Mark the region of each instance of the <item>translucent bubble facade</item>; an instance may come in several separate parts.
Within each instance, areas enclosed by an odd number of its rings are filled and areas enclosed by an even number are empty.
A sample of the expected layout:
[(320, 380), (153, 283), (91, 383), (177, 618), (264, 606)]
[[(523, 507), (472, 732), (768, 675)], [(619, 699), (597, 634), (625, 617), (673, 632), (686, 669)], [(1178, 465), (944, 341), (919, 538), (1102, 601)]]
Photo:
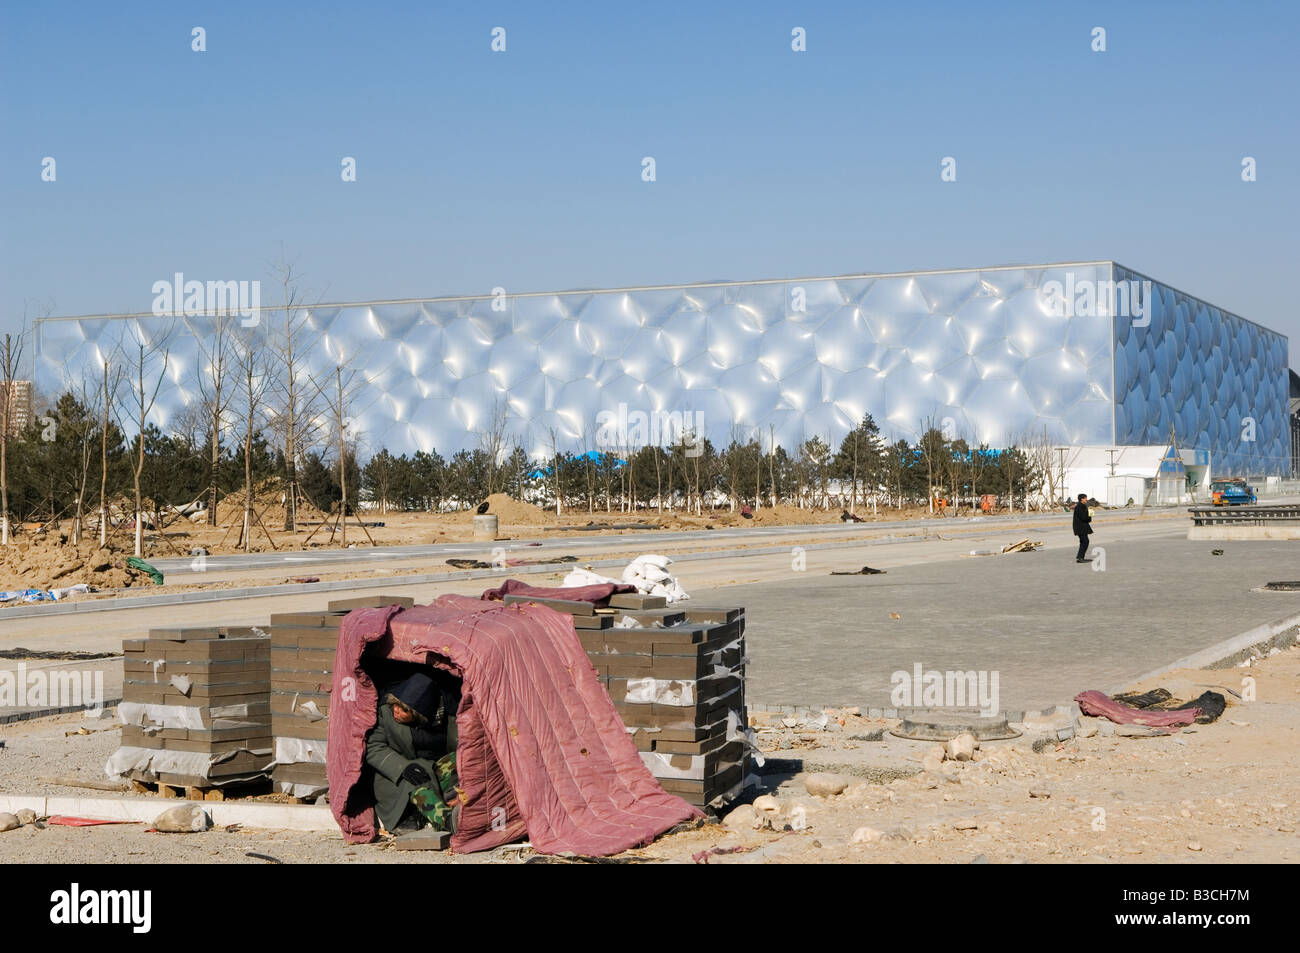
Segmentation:
[[(914, 439), (927, 424), (996, 447), (1033, 438), (1090, 445), (1165, 443), (1172, 423), (1181, 446), (1213, 450), (1223, 465), (1272, 460), (1252, 473), (1288, 470), (1287, 338), (1153, 281), (1149, 308), (1109, 289), (1149, 280), (1109, 261), (1039, 266), (345, 304), (306, 308), (298, 344), (308, 373), (324, 379), (340, 361), (366, 380), (347, 410), (365, 452), (385, 447), (394, 453), (475, 447), (496, 413), (505, 413), (508, 436), (533, 454), (609, 446), (608, 421), (677, 413), (700, 424), (715, 447), (760, 436), (791, 449), (816, 435), (835, 445), (869, 412), (888, 437)], [(97, 379), (96, 361), (125, 337), (168, 338), (167, 377), (151, 419), (162, 427), (202, 396), (197, 383), (213, 318), (136, 315), (49, 319), (38, 325), (36, 381), (47, 394)], [(239, 332), (255, 340), (283, 326), (284, 313), (267, 306), (255, 328)], [(1243, 441), (1246, 417), (1254, 420), (1253, 441)]]

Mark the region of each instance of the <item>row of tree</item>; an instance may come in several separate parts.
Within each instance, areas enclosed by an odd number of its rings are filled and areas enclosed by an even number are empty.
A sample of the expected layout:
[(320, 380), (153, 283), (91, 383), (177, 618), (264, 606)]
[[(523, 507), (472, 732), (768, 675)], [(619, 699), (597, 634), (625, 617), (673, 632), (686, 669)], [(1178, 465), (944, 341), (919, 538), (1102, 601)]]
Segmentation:
[[(243, 439), (214, 443), (199, 413), (180, 418), (168, 434), (149, 422), (141, 437), (127, 437), (119, 420), (69, 391), (48, 407), (38, 406), (26, 430), (7, 443), (8, 516), (23, 522), (70, 521), (75, 539), (89, 526), (106, 539), (116, 516), (125, 515), (135, 529), (165, 525), (178, 508), (206, 508), (209, 521), (216, 522), (216, 502), (233, 492), (246, 511), (255, 504), (244, 495), (267, 491), (287, 503), (294, 495), (324, 512), (337, 512), (341, 500), (380, 512), (464, 509), (496, 491), (562, 512), (705, 511), (749, 505), (759, 509), (780, 503), (808, 508), (874, 509), (932, 503), (938, 497), (971, 508), (989, 494), (1005, 505), (1023, 504), (1044, 488), (1048, 458), (1035, 450), (975, 448), (930, 426), (917, 443), (885, 440), (870, 415), (835, 448), (816, 436), (791, 453), (782, 447), (764, 447), (755, 439), (734, 439), (724, 449), (687, 433), (676, 445), (642, 447), (620, 454), (604, 451), (558, 452), (539, 462), (515, 444), (460, 450), (445, 459), (435, 451), (396, 455), (383, 448), (358, 467), (355, 444), (345, 433), (301, 454), (292, 467), (262, 431), (252, 428)], [(253, 535), (255, 515), (248, 521), (243, 540), (246, 546)]]
[(423, 510), (470, 505), (495, 490), (557, 510), (599, 511), (682, 510), (699, 513), (722, 506), (732, 509), (745, 505), (761, 508), (782, 503), (805, 508), (846, 508), (931, 504), (937, 499), (951, 500), (955, 506), (976, 506), (982, 496), (993, 496), (1006, 505), (1022, 504), (1043, 489), (1050, 459), (1039, 449), (973, 447), (930, 426), (916, 444), (886, 441), (869, 415), (834, 449), (821, 437), (810, 438), (793, 453), (780, 446), (766, 448), (756, 439), (734, 439), (722, 450), (709, 441), (687, 433), (674, 445), (641, 447), (622, 454), (606, 451), (556, 452), (543, 462), (532, 461), (518, 445), (494, 458), (487, 449), (462, 450), (446, 462), (436, 453), (394, 456), (385, 449), (374, 455), (360, 473), (365, 497), (380, 510)]
[[(282, 289), (282, 306), (247, 322), (235, 313), (206, 314), (201, 332), (193, 334), (200, 354), (185, 383), (198, 391), (189, 411), (162, 433), (153, 427), (157, 397), (165, 382), (179, 380), (181, 368), (171, 354), (175, 335), (193, 332), (179, 316), (115, 324), (117, 340), (100, 342), (95, 365), (73, 395), (72, 416), (96, 421), (97, 448), (81, 445), (83, 457), (75, 471), (85, 477), (93, 467), (99, 476), (63, 501), (47, 487), (16, 484), (33, 476), (44, 451), (30, 445), (30, 433), (11, 438), (12, 400), (0, 401), (0, 543), (9, 541), (12, 518), (26, 516), (41, 498), (56, 512), (69, 508), (80, 515), (95, 498), (94, 516), (103, 542), (107, 537), (115, 498), (127, 494), (136, 555), (140, 555), (148, 513), (164, 509), (162, 484), (170, 505), (193, 492), (206, 498), (208, 519), (215, 525), (218, 499), (234, 488), (243, 490), (244, 507), (240, 541), (248, 548), (258, 517), (253, 503), (262, 478), (273, 473), (284, 490), (284, 531), (296, 531), (301, 504), (330, 495), (321, 468), (324, 456), (332, 456), (337, 498), (356, 498), (355, 439), (349, 436), (348, 406), (367, 381), (333, 339), (323, 343), (332, 365), (325, 371), (309, 368), (305, 356), (320, 344), (293, 265), (282, 259), (271, 268)], [(27, 331), (0, 339), (0, 395), (11, 395), (27, 337)], [(63, 400), (61, 396), (53, 408), (33, 407), (37, 440), (57, 443), (62, 426), (51, 414)], [(199, 472), (207, 482), (200, 488), (193, 485)], [(63, 479), (49, 476), (36, 480), (48, 484)]]

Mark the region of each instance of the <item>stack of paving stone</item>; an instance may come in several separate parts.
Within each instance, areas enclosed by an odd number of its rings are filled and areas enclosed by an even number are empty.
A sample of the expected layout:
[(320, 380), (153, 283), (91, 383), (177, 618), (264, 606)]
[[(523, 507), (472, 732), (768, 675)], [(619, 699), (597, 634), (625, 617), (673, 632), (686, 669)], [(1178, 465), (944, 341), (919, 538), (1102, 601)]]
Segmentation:
[(648, 767), (666, 790), (698, 806), (719, 806), (738, 795), (747, 774), (749, 747), (744, 674), (745, 670), (744, 608), (668, 607), (662, 597), (620, 593), (611, 597), (609, 608), (595, 608), (589, 603), (507, 596), (505, 602), (537, 602), (572, 615), (578, 636)]
[(326, 750), (331, 689), (335, 655), (342, 619), (354, 608), (399, 605), (407, 609), (415, 603), (412, 598), (380, 595), (330, 602), (326, 611), (273, 614), (270, 627), (270, 707), (274, 740), (274, 765), (272, 776), (277, 792), (301, 798), (315, 798), (327, 791)]
[(124, 640), (123, 700), (118, 709), (122, 727), (122, 746), (109, 761), (109, 770), (138, 782), (205, 790), (267, 778), (271, 767), (272, 739), (270, 707), (270, 638), (260, 629), (248, 627), (181, 627), (149, 629), (148, 638)]

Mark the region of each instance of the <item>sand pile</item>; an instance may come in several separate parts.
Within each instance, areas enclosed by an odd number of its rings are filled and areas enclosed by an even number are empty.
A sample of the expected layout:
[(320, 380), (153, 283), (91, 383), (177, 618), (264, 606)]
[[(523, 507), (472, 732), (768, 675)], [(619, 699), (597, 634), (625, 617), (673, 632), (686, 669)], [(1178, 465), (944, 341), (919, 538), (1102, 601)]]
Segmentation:
[[(754, 522), (781, 525), (798, 525), (831, 522), (840, 522), (840, 510), (804, 509), (780, 502), (776, 507), (766, 505), (755, 511)], [(862, 515), (862, 507), (859, 505), (859, 515)], [(869, 518), (870, 512), (868, 507), (866, 514)]]
[[(277, 480), (271, 480), (254, 489), (253, 498), (253, 510), (272, 533), (282, 532), (286, 514), (285, 495)], [(242, 522), (245, 510), (245, 495), (242, 489), (230, 492), (220, 499), (217, 506), (217, 522), (219, 526), (226, 527)], [(320, 521), (326, 515), (300, 496), (297, 512), (298, 521)], [(195, 516), (198, 521), (206, 522), (206, 516)]]
[[(488, 497), (489, 508), (486, 513), (497, 515), (500, 525), (541, 525), (554, 523), (555, 519), (554, 514), (532, 504), (514, 499), (503, 493), (495, 493)], [(469, 515), (473, 516), (473, 511), (469, 511)]]
[(151, 584), (149, 578), (142, 574), (128, 572), (125, 567), (126, 553), (110, 548), (100, 549), (97, 538), (86, 539), (79, 545), (60, 543), (57, 537), (15, 542), (0, 548), (0, 590), (39, 589), (63, 588), (83, 583), (99, 588), (118, 588), (142, 584)]

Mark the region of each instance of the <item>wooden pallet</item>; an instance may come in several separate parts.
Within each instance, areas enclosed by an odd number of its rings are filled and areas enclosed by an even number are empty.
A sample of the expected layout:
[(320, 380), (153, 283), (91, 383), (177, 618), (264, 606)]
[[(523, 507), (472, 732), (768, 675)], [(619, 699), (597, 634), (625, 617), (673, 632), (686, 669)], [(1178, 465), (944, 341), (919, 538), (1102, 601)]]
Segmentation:
[(198, 801), (221, 801), (269, 793), (271, 789), (270, 779), (265, 779), (241, 782), (223, 786), (183, 783), (176, 783), (154, 779), (145, 779), (134, 776), (129, 779), (131, 793), (155, 795), (162, 798)]

